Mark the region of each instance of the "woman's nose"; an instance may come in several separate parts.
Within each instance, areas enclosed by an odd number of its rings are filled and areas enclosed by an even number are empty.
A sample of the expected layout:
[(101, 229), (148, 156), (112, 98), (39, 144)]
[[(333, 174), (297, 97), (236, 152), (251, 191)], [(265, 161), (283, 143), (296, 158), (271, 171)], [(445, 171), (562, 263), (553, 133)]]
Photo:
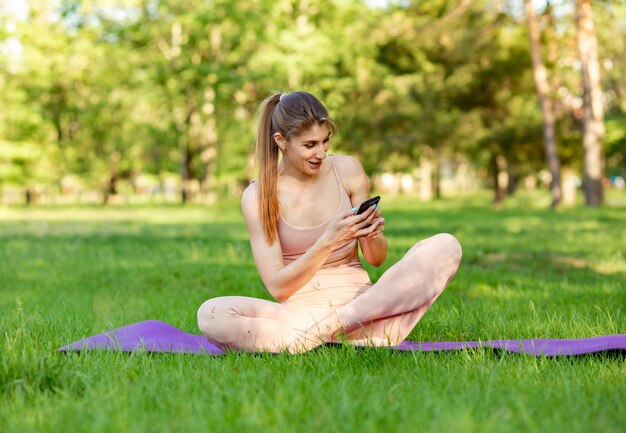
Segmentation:
[(322, 146), (321, 150), (319, 147), (316, 151), (316, 155), (315, 155), (317, 158), (322, 160), (325, 159), (326, 155), (325, 149)]

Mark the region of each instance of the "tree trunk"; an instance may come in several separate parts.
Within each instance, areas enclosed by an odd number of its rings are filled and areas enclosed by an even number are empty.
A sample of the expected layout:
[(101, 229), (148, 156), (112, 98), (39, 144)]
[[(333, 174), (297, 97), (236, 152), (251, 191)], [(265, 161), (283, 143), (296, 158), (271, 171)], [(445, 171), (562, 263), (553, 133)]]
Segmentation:
[[(555, 66), (560, 56), (554, 15), (553, 11), (553, 7), (548, 0), (546, 8), (547, 27), (546, 32), (546, 37), (548, 45), (548, 64)], [(562, 119), (564, 112), (564, 108), (560, 98), (557, 96), (561, 85), (560, 77), (558, 73), (553, 73), (550, 80), (551, 92), (551, 96), (555, 118), (557, 123)]]
[(512, 196), (515, 192), (517, 187), (517, 177), (513, 164), (507, 164), (507, 168), (506, 172), (507, 176), (507, 186), (506, 191), (508, 196)]
[(508, 166), (506, 158), (501, 155), (497, 155), (493, 160), (494, 189), (494, 204), (497, 206), (501, 206), (503, 203), (507, 192), (508, 184)]
[(420, 168), (420, 199), (423, 201), (428, 201), (432, 200), (433, 194), (432, 176), (433, 174), (433, 165), (430, 157), (431, 149), (427, 146), (423, 146), (422, 151), (419, 158)]
[(180, 166), (181, 186), (181, 200), (183, 205), (192, 199), (191, 181), (195, 176), (193, 168), (193, 162), (194, 156), (192, 143), (193, 139), (191, 130), (192, 118), (196, 109), (196, 105), (191, 94), (187, 92), (186, 99), (186, 116), (179, 129), (181, 133), (179, 137)]
[(602, 102), (602, 93), (600, 83), (600, 70), (598, 56), (598, 46), (594, 27), (591, 0), (577, 0), (576, 4), (578, 36), (578, 46), (581, 63), (583, 87), (583, 156), (584, 178), (583, 182), (586, 206), (599, 206), (603, 204), (603, 187), (602, 183), (604, 167), (603, 145), (604, 131), (604, 118)]
[(52, 120), (56, 133), (56, 139), (59, 147), (63, 146), (64, 135), (62, 117), (66, 105), (65, 100), (66, 97), (64, 89), (59, 83), (53, 83), (50, 89), (50, 94), (51, 112)]
[(35, 201), (35, 194), (33, 190), (30, 187), (25, 190), (25, 203), (27, 206), (31, 204)]
[(192, 199), (191, 181), (193, 177), (193, 170), (192, 163), (193, 155), (190, 148), (190, 138), (186, 130), (180, 138), (180, 151), (181, 159), (180, 164), (181, 186), (181, 200), (184, 205)]
[(214, 180), (215, 162), (217, 155), (217, 142), (218, 142), (215, 99), (217, 94), (213, 88), (207, 87), (204, 92), (204, 100), (202, 110), (205, 116), (204, 124), (198, 129), (198, 141), (203, 144), (201, 146), (200, 158), (204, 171), (201, 183), (202, 192), (205, 200), (209, 200), (210, 190)]
[(118, 173), (114, 172), (110, 175), (108, 184), (104, 192), (103, 203), (105, 205), (110, 203), (112, 197), (115, 197), (117, 194), (117, 183), (119, 179)]
[(433, 165), (434, 169), (433, 178), (433, 188), (435, 199), (439, 200), (442, 198), (441, 189), (441, 162), (440, 153), (437, 149), (433, 154), (433, 160), (434, 158)]
[(552, 177), (551, 186), (552, 199), (551, 208), (557, 208), (561, 200), (562, 194), (560, 174), (560, 164), (556, 139), (555, 124), (552, 102), (550, 98), (547, 71), (541, 58), (539, 30), (537, 20), (531, 0), (525, 0), (528, 19), (532, 60), (534, 76), (543, 119), (544, 141), (545, 154)]

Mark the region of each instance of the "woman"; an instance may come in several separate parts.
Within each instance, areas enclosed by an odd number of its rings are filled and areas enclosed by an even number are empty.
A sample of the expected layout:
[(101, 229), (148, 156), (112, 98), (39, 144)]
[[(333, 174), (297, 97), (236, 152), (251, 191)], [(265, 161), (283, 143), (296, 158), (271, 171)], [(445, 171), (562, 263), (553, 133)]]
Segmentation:
[(461, 260), (461, 246), (451, 234), (440, 234), (418, 242), (373, 285), (359, 260), (358, 245), (365, 260), (376, 267), (384, 263), (387, 253), (387, 242), (384, 236), (384, 219), (379, 208), (372, 207), (357, 216), (353, 208), (370, 197), (368, 180), (360, 163), (352, 157), (328, 154), (330, 140), (335, 131), (335, 126), (323, 105), (310, 93), (296, 92), (272, 95), (262, 103), (257, 138), (257, 159), (260, 167), (259, 180), (251, 183), (242, 196), (242, 210), (249, 233), (253, 256), (260, 275), (269, 292), (278, 302), (238, 296), (219, 297), (206, 301), (198, 311), (198, 324), (205, 337), (220, 347), (239, 350), (280, 352), (286, 350), (292, 353), (307, 351), (324, 342), (336, 341), (339, 337), (353, 344), (382, 346), (397, 345), (404, 339), (445, 288), (456, 272)]

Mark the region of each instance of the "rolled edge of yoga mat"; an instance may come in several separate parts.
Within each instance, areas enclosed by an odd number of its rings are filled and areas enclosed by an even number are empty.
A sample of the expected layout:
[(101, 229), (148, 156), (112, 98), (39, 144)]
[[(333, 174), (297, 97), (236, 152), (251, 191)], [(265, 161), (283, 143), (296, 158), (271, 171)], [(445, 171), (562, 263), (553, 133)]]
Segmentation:
[[(186, 353), (220, 355), (224, 352), (200, 335), (189, 334), (165, 322), (157, 320), (148, 320), (129, 325), (76, 341), (58, 349), (63, 352), (89, 350), (100, 350), (131, 351), (142, 350), (153, 352)], [(468, 349), (483, 347), (539, 356), (578, 355), (613, 350), (626, 351), (626, 333), (588, 338), (576, 339), (547, 339), (499, 340), (443, 342), (426, 342), (404, 341), (400, 345), (387, 348), (404, 351), (444, 351)]]
[(482, 347), (505, 350), (512, 352), (541, 356), (552, 356), (577, 355), (614, 350), (626, 350), (626, 334), (613, 334), (611, 335), (577, 339), (535, 339), (513, 340), (495, 340), (459, 342), (417, 342), (405, 341), (395, 348), (399, 350), (436, 351), (448, 351)]

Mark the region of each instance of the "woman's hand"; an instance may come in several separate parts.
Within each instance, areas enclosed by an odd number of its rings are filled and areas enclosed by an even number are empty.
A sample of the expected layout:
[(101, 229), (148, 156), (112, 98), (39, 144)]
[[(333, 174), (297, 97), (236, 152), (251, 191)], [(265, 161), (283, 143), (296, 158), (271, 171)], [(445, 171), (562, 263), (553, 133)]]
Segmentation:
[(382, 236), (383, 235), (385, 220), (382, 216), (379, 205), (375, 207), (374, 214), (374, 221), (370, 227), (371, 231), (368, 235), (364, 236), (369, 239), (374, 239)]
[(380, 211), (380, 208), (377, 208), (374, 213), (374, 221), (370, 227), (370, 233), (364, 237), (359, 239), (360, 244), (364, 259), (369, 263), (377, 267), (382, 265), (386, 259), (387, 253), (387, 241), (383, 235), (385, 221)]
[(338, 215), (330, 222), (328, 227), (323, 236), (325, 242), (334, 246), (347, 241), (361, 237), (375, 238), (381, 234), (384, 227), (384, 220), (381, 216), (380, 212), (377, 208), (371, 207), (361, 214), (355, 216), (354, 211), (347, 211)]

